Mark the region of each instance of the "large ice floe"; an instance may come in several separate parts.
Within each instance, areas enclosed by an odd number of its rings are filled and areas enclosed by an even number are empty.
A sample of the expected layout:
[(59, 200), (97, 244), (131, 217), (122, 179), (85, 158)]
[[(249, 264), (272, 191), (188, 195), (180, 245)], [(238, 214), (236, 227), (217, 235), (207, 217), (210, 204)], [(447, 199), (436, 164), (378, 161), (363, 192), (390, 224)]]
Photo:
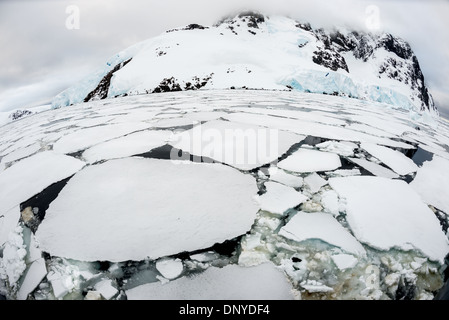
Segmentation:
[[(92, 166), (81, 171), (72, 178), (56, 200), (50, 205), (45, 218), (36, 234), (42, 250), (54, 255), (84, 261), (115, 261), (154, 259), (186, 251), (191, 251), (209, 247), (216, 243), (239, 236), (251, 228), (257, 209), (253, 199), (257, 191), (254, 179), (226, 166), (215, 164), (203, 164), (187, 162), (175, 162), (156, 159), (133, 158), (129, 159), (112, 160), (97, 166)], [(105, 242), (104, 235), (114, 235)]]
[(9, 299), (393, 299), (433, 299), (444, 285), (449, 250), (448, 233), (449, 129), (446, 122), (438, 120), (438, 128), (428, 125), (406, 111), (393, 109), (384, 104), (330, 96), (283, 91), (205, 90), (124, 97), (81, 104), (34, 114), (0, 127), (0, 295)]

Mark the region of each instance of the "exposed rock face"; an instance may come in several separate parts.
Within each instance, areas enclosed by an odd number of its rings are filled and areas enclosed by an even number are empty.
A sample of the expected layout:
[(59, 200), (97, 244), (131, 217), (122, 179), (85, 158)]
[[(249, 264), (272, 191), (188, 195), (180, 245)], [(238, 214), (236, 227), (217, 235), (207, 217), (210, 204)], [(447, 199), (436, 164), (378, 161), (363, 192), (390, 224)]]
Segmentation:
[(104, 77), (103, 78), (95, 89), (88, 94), (84, 100), (84, 102), (89, 102), (89, 101), (105, 99), (107, 96), (110, 85), (111, 79), (114, 73), (122, 68), (132, 60), (133, 59), (128, 60), (118, 64)]
[(314, 52), (313, 61), (317, 64), (324, 66), (334, 71), (341, 69), (345, 70), (349, 73), (348, 67), (345, 60), (341, 55), (334, 51), (325, 49), (323, 50)]
[(34, 113), (28, 110), (17, 110), (9, 115), (9, 118), (13, 121), (17, 120), (23, 117), (33, 114)]
[(388, 33), (377, 35), (366, 33), (353, 31), (345, 35), (337, 30), (327, 34), (323, 29), (313, 30), (309, 24), (298, 23), (297, 27), (315, 34), (316, 38), (323, 42), (324, 50), (314, 52), (313, 61), (317, 64), (324, 66), (334, 71), (340, 68), (349, 72), (346, 62), (340, 53), (351, 52), (355, 58), (369, 63), (369, 59), (374, 57), (381, 49), (394, 54), (395, 58), (387, 57), (378, 69), (378, 73), (379, 77), (385, 76), (387, 77), (409, 85), (412, 89), (417, 91), (417, 97), (421, 102), (421, 110), (430, 109), (435, 110), (435, 106), (433, 100), (424, 83), (424, 77), (417, 58), (409, 44), (405, 41)]

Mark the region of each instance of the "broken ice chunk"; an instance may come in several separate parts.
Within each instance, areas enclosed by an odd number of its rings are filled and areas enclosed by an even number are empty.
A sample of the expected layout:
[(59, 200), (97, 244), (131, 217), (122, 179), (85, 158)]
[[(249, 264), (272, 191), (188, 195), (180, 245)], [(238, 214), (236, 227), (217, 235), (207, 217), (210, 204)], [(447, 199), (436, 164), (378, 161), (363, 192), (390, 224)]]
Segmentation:
[(50, 282), (53, 290), (54, 295), (56, 299), (61, 299), (73, 289), (73, 284), (71, 281), (71, 277), (66, 275), (65, 276), (53, 270), (52, 270), (47, 274), (47, 278)]
[(327, 181), (319, 176), (316, 172), (313, 173), (304, 178), (304, 182), (307, 186), (311, 193), (315, 193), (319, 191), (321, 187), (327, 184)]
[(300, 242), (312, 239), (318, 239), (340, 248), (346, 252), (358, 255), (365, 255), (365, 250), (359, 242), (333, 217), (328, 214), (319, 212), (313, 213), (299, 212), (293, 216), (287, 224), (279, 230), (279, 235), (294, 241)]
[(104, 298), (104, 299), (109, 300), (115, 296), (118, 292), (117, 288), (115, 288), (112, 284), (112, 280), (108, 279), (105, 279), (95, 284), (95, 291), (96, 291), (101, 294)]
[(361, 173), (359, 169), (358, 168), (354, 168), (352, 169), (340, 169), (326, 172), (326, 175), (330, 177), (339, 177), (352, 176), (361, 175)]
[(339, 254), (337, 255), (333, 255), (332, 258), (333, 261), (337, 267), (341, 270), (352, 268), (357, 264), (358, 261), (359, 260), (352, 255), (346, 254)]
[(303, 288), (310, 293), (314, 293), (321, 292), (325, 293), (334, 291), (333, 288), (327, 286), (315, 280), (307, 280), (300, 283), (301, 287)]
[(90, 148), (83, 153), (83, 158), (89, 163), (93, 163), (102, 160), (106, 160), (126, 157), (147, 152), (154, 148), (162, 146), (167, 143), (172, 133), (171, 131), (155, 130), (148, 130), (135, 133), (129, 135), (105, 142), (101, 143)]
[(216, 252), (212, 251), (209, 251), (207, 252), (195, 254), (190, 256), (191, 259), (194, 260), (201, 262), (207, 262), (212, 261), (219, 258), (219, 256)]
[(302, 211), (307, 212), (319, 212), (323, 210), (323, 208), (321, 204), (316, 202), (312, 200), (308, 200), (303, 203), (302, 204), (300, 208)]
[(442, 263), (449, 250), (449, 241), (441, 228), (438, 220), (432, 211), (421, 200), (418, 194), (405, 182), (401, 180), (394, 180), (378, 177), (360, 176), (356, 177), (333, 178), (329, 179), (330, 186), (338, 193), (340, 198), (346, 198), (346, 206), (347, 222), (359, 241), (381, 250), (388, 250), (392, 248), (400, 248), (407, 251), (413, 249), (419, 250), (433, 261), (438, 261)]
[(7, 279), (11, 287), (15, 287), (16, 284), (22, 275), (26, 268), (25, 259), (27, 254), (26, 247), (23, 241), (23, 228), (18, 224), (13, 231), (9, 233), (8, 240), (5, 245), (3, 251), (3, 256), (0, 260), (0, 277)]
[(267, 192), (257, 198), (261, 209), (263, 210), (282, 215), (285, 211), (298, 205), (307, 200), (306, 196), (290, 187), (274, 182), (266, 182), (265, 185)]
[(90, 290), (91, 291), (88, 291), (85, 297), (85, 300), (101, 300), (103, 299), (101, 294), (99, 292)]
[(156, 262), (156, 268), (161, 274), (164, 278), (171, 280), (176, 278), (182, 274), (183, 270), (183, 264), (181, 260), (179, 259), (175, 259), (168, 258), (164, 259), (161, 259)]
[(341, 162), (339, 157), (337, 154), (312, 150), (301, 148), (285, 159), (279, 162), (278, 167), (289, 171), (298, 172), (308, 172), (327, 171), (336, 169), (341, 166)]
[(420, 195), (424, 202), (432, 205), (448, 214), (449, 214), (449, 198), (448, 194), (449, 186), (449, 161), (438, 156), (434, 156), (433, 160), (424, 162), (423, 166), (419, 169), (415, 178), (409, 185)]
[(354, 143), (346, 141), (339, 142), (335, 141), (326, 141), (324, 142), (316, 145), (316, 147), (323, 151), (330, 152), (338, 154), (342, 156), (351, 157), (354, 155), (354, 149), (358, 148), (358, 146)]
[(31, 265), (26, 273), (22, 284), (17, 294), (17, 300), (26, 300), (29, 293), (33, 292), (34, 290), (45, 277), (47, 272), (45, 261), (42, 257), (39, 259), (34, 261)]
[(285, 171), (276, 167), (271, 167), (267, 170), (270, 176), (270, 180), (281, 183), (287, 186), (293, 187), (294, 188), (298, 188), (302, 187), (303, 183), (303, 179), (302, 177), (298, 177), (291, 174), (286, 173)]
[(338, 195), (335, 191), (331, 190), (325, 190), (321, 195), (321, 203), (324, 209), (335, 216), (339, 215), (340, 210), (340, 206), (339, 202)]
[(406, 175), (417, 171), (418, 167), (410, 158), (408, 158), (403, 154), (398, 151), (390, 149), (390, 148), (370, 143), (362, 143), (361, 147), (373, 156), (381, 161), (390, 168), (397, 173), (401, 175)]
[(391, 170), (371, 161), (369, 161), (365, 159), (352, 158), (348, 158), (348, 159), (371, 173), (376, 176), (392, 179), (400, 177), (400, 176)]

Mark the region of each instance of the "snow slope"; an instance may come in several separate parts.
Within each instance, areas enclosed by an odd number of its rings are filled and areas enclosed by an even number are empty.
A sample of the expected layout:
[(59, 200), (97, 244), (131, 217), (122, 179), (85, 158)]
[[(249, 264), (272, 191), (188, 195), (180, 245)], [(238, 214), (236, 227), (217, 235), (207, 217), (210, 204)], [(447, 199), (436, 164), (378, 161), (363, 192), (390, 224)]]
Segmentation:
[(52, 107), (60, 107), (91, 100), (136, 94), (186, 90), (245, 88), (284, 90), (289, 88), (304, 92), (333, 94), (386, 103), (396, 108), (419, 111), (424, 109), (434, 111), (433, 101), (427, 90), (419, 64), (409, 45), (404, 41), (387, 34), (374, 35), (341, 30), (325, 31), (321, 29), (313, 30), (307, 25), (282, 16), (265, 16), (253, 13), (244, 13), (223, 20), (210, 28), (194, 25), (170, 31), (124, 50), (111, 58), (98, 70), (77, 85), (64, 91), (54, 98)]

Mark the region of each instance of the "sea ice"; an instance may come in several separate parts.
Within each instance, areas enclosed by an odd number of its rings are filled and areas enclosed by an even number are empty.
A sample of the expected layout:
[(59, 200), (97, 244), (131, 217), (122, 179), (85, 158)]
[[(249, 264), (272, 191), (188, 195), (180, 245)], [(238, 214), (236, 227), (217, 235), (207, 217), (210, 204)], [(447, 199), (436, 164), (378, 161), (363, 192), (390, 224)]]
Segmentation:
[(242, 170), (250, 170), (271, 162), (276, 160), (283, 154), (293, 145), (302, 141), (306, 137), (276, 129), (270, 129), (254, 125), (250, 125), (218, 120), (213, 120), (203, 125), (199, 125), (190, 130), (181, 133), (174, 137), (173, 146), (184, 151), (197, 156), (207, 157), (230, 165)]
[(16, 284), (22, 275), (26, 268), (25, 259), (27, 253), (25, 244), (23, 242), (23, 228), (18, 224), (13, 231), (9, 233), (8, 240), (5, 245), (3, 249), (2, 257), (0, 260), (0, 278), (7, 279), (10, 286), (12, 287), (16, 287)]
[(346, 218), (349, 225), (358, 240), (377, 249), (386, 250), (393, 248), (398, 248), (406, 251), (416, 249), (420, 251), (432, 260), (442, 262), (449, 251), (449, 241), (442, 230), (438, 220), (431, 210), (422, 202), (418, 194), (405, 182), (401, 180), (393, 180), (379, 177), (360, 176), (356, 177), (333, 178), (329, 179), (330, 186), (338, 193), (340, 198), (346, 198)]
[(357, 258), (352, 255), (348, 254), (338, 254), (332, 256), (332, 259), (336, 266), (341, 270), (352, 268), (357, 264), (358, 260)]
[(108, 279), (105, 279), (95, 284), (95, 290), (102, 295), (104, 299), (109, 300), (115, 296), (118, 292), (118, 291), (112, 284), (112, 280)]
[(315, 146), (316, 147), (323, 151), (328, 152), (332, 152), (338, 154), (342, 156), (350, 157), (354, 155), (354, 149), (358, 148), (358, 146), (354, 143), (346, 141), (339, 142), (330, 140), (331, 141), (326, 141)]
[(54, 144), (53, 148), (54, 152), (67, 154), (72, 153), (89, 148), (90, 147), (99, 143), (123, 136), (137, 131), (149, 128), (152, 125), (141, 122), (139, 123), (109, 124), (107, 125), (92, 127), (78, 130), (72, 133), (66, 135), (61, 138)]
[(282, 215), (285, 211), (298, 205), (308, 199), (306, 196), (290, 187), (274, 182), (266, 182), (265, 186), (268, 191), (257, 198), (261, 209), (273, 213)]
[(303, 178), (286, 173), (284, 170), (280, 169), (277, 167), (271, 166), (268, 170), (270, 177), (269, 179), (273, 181), (281, 183), (287, 186), (289, 186), (295, 188), (299, 188), (303, 186)]
[(253, 224), (258, 208), (253, 198), (257, 192), (255, 180), (251, 175), (245, 175), (230, 167), (219, 164), (210, 164), (138, 158), (129, 158), (108, 161), (102, 164), (88, 167), (76, 174), (51, 204), (36, 234), (42, 250), (59, 257), (66, 257), (82, 261), (108, 261), (117, 262), (131, 260), (139, 261), (149, 257), (153, 259), (182, 252), (202, 249), (246, 233)]
[(183, 270), (183, 264), (181, 260), (179, 259), (164, 258), (166, 259), (161, 259), (157, 261), (156, 262), (156, 268), (161, 274), (164, 278), (171, 280), (178, 277), (178, 276), (182, 274)]
[(167, 283), (163, 284), (159, 282), (142, 285), (126, 291), (128, 300), (146, 300), (150, 299), (159, 300), (288, 300), (294, 299), (291, 290), (291, 286), (284, 275), (271, 263), (267, 263), (252, 267), (243, 267), (236, 265), (229, 265), (223, 268), (210, 267), (202, 273), (192, 277), (183, 277)]
[(314, 280), (308, 280), (300, 283), (301, 287), (307, 291), (311, 293), (324, 292), (322, 293), (332, 292), (334, 291), (333, 288), (327, 286), (318, 281)]
[(423, 166), (419, 168), (415, 179), (409, 184), (421, 197), (425, 203), (430, 204), (449, 215), (449, 161), (438, 156), (434, 156), (433, 160), (424, 162)]
[(329, 212), (335, 216), (339, 215), (340, 207), (338, 196), (338, 195), (335, 191), (331, 190), (327, 190), (321, 193), (321, 203), (325, 211)]
[(32, 292), (39, 284), (43, 280), (47, 274), (45, 259), (41, 258), (34, 261), (29, 268), (24, 277), (25, 277), (21, 286), (17, 294), (17, 300), (26, 300), (28, 294)]
[(148, 130), (139, 132), (98, 144), (86, 150), (82, 156), (88, 163), (93, 163), (102, 160), (116, 159), (148, 152), (152, 149), (166, 144), (170, 137), (173, 133), (171, 131), (159, 130)]
[(13, 208), (18, 208), (19, 204), (42, 191), (47, 187), (72, 175), (86, 165), (81, 161), (74, 158), (48, 151), (38, 153), (15, 164), (15, 165), (0, 173), (0, 212), (0, 216), (4, 216), (0, 220), (0, 246), (6, 241), (8, 234), (19, 220), (20, 215), (20, 211)]
[(371, 161), (365, 159), (353, 158), (348, 158), (348, 159), (371, 173), (376, 176), (392, 179), (400, 177), (399, 176), (399, 175), (389, 169)]
[(359, 255), (365, 255), (365, 251), (361, 244), (331, 215), (319, 212), (312, 213), (298, 212), (290, 220), (285, 226), (281, 228), (279, 235), (297, 242), (316, 239), (323, 241), (331, 245), (338, 247), (347, 252)]
[(381, 161), (390, 168), (397, 173), (401, 175), (406, 175), (417, 171), (418, 167), (412, 160), (408, 158), (403, 154), (398, 151), (390, 149), (390, 148), (370, 143), (362, 143), (361, 147), (373, 156)]
[(301, 148), (285, 159), (279, 162), (278, 167), (289, 171), (296, 172), (308, 172), (325, 171), (337, 169), (341, 166), (341, 162), (339, 157), (337, 154), (312, 150)]
[(321, 187), (327, 184), (327, 181), (319, 176), (316, 172), (312, 172), (314, 173), (310, 174), (304, 178), (304, 182), (312, 194), (315, 193), (319, 191)]

